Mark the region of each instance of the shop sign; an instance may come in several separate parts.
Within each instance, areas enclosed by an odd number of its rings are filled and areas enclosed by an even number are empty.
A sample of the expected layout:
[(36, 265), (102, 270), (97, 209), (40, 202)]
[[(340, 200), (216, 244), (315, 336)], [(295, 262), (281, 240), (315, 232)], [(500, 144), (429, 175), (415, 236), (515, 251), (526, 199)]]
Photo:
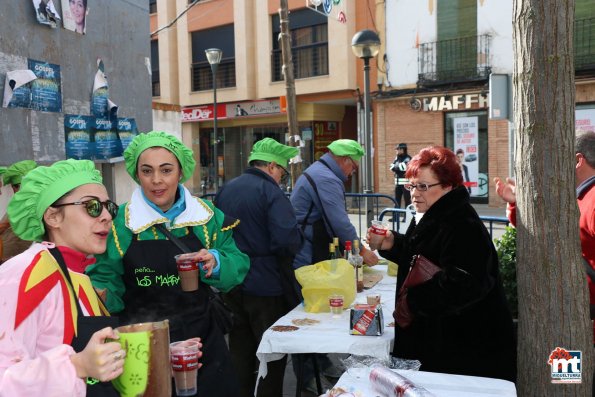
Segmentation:
[(488, 98), (480, 94), (467, 94), (463, 95), (455, 95), (423, 98), (423, 111), (436, 111), (457, 110), (477, 108), (488, 108)]
[(281, 107), (280, 100), (276, 99), (277, 100), (264, 100), (226, 104), (226, 112), (229, 118), (235, 118), (249, 116), (257, 116), (275, 114), (281, 113)]
[[(259, 116), (283, 113), (281, 107), (281, 101), (278, 99), (274, 100), (263, 100), (235, 103), (217, 104), (217, 120), (230, 119), (251, 116)], [(182, 109), (182, 122), (212, 121), (214, 117), (213, 104), (193, 107)]]
[[(213, 120), (214, 116), (214, 109), (213, 105), (204, 105), (190, 108), (186, 108), (182, 110), (182, 122), (205, 121)], [(217, 117), (219, 119), (223, 119), (227, 118), (226, 111), (226, 106), (218, 104), (217, 109), (218, 112)]]

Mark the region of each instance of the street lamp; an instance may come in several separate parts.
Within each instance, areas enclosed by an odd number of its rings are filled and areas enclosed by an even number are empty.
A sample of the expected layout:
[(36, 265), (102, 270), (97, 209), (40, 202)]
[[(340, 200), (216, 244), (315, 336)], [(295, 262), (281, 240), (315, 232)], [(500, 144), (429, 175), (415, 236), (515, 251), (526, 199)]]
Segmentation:
[(218, 143), (217, 130), (217, 84), (216, 75), (218, 67), (222, 57), (222, 50), (217, 48), (211, 48), (205, 50), (206, 56), (209, 63), (211, 67), (213, 80), (214, 110), (213, 126), (214, 132), (214, 141), (213, 154), (214, 160), (215, 178), (214, 183), (215, 193), (218, 189), (218, 160), (217, 147)]
[[(364, 141), (366, 153), (365, 170), (365, 184), (364, 193), (369, 194), (373, 193), (372, 164), (372, 133), (371, 129), (370, 94), (369, 60), (378, 54), (380, 46), (380, 37), (374, 32), (368, 29), (357, 32), (352, 39), (352, 52), (359, 58), (364, 59), (364, 107), (365, 111), (364, 130)], [(373, 216), (372, 197), (366, 199), (366, 213), (367, 226), (370, 226)]]

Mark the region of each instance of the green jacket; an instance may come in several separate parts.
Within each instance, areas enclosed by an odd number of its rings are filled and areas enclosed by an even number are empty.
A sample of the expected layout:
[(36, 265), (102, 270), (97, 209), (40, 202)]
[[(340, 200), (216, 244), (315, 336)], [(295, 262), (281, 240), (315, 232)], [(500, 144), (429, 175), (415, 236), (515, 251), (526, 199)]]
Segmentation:
[[(107, 289), (106, 306), (111, 313), (117, 313), (124, 309), (125, 303), (122, 299), (125, 291), (125, 286), (122, 278), (124, 273), (123, 257), (131, 243), (134, 233), (138, 234), (139, 240), (163, 240), (167, 238), (153, 225), (161, 223), (167, 223), (167, 219), (159, 216), (156, 212), (152, 213), (145, 208), (138, 210), (142, 205), (142, 197), (135, 192), (130, 202), (121, 205), (119, 213), (113, 223), (111, 232), (108, 236), (106, 253), (96, 256), (97, 262), (87, 268), (86, 272), (90, 277), (94, 286), (98, 289)], [(248, 257), (238, 249), (233, 239), (232, 228), (239, 224), (239, 220), (228, 226), (224, 220), (226, 216), (209, 201), (193, 197), (186, 189), (187, 209), (173, 221), (169, 228), (172, 234), (178, 237), (184, 236), (187, 232), (187, 227), (191, 226), (190, 230), (198, 237), (206, 249), (216, 249), (219, 253), (220, 266), (219, 273), (219, 279), (212, 278), (205, 278), (201, 272), (202, 281), (225, 292), (242, 283), (249, 269), (250, 262)], [(131, 206), (131, 202), (135, 202), (136, 206)]]

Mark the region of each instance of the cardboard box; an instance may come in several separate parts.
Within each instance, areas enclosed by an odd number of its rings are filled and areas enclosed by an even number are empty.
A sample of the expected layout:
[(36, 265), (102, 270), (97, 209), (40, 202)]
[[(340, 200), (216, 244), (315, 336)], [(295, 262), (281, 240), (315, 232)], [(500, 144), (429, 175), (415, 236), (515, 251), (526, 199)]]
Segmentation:
[(384, 328), (384, 322), (383, 318), (382, 307), (378, 305), (357, 304), (350, 310), (350, 334), (354, 335), (373, 336), (378, 336), (382, 335)]

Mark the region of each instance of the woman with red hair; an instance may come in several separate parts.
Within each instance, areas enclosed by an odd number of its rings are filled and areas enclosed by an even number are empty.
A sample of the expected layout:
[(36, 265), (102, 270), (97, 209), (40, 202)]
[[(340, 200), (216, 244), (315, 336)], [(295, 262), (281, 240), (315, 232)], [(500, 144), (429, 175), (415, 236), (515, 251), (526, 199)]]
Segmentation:
[(417, 359), (422, 363), (422, 370), (427, 371), (499, 378), (514, 381), (516, 376), (516, 354), (512, 318), (506, 301), (499, 274), (497, 253), (486, 228), (469, 202), (469, 193), (464, 186), (460, 166), (454, 153), (448, 148), (436, 146), (422, 149), (409, 163), (406, 174), (410, 182), (406, 187), (411, 193), (412, 202), (416, 210), (415, 218), (404, 235), (392, 231), (383, 242), (381, 255), (398, 263), (397, 296), (408, 273), (414, 255), (423, 255), (441, 269), (429, 280), (408, 290), (406, 301), (397, 304), (407, 304), (414, 320), (408, 325), (396, 321), (393, 355), (400, 358)]

